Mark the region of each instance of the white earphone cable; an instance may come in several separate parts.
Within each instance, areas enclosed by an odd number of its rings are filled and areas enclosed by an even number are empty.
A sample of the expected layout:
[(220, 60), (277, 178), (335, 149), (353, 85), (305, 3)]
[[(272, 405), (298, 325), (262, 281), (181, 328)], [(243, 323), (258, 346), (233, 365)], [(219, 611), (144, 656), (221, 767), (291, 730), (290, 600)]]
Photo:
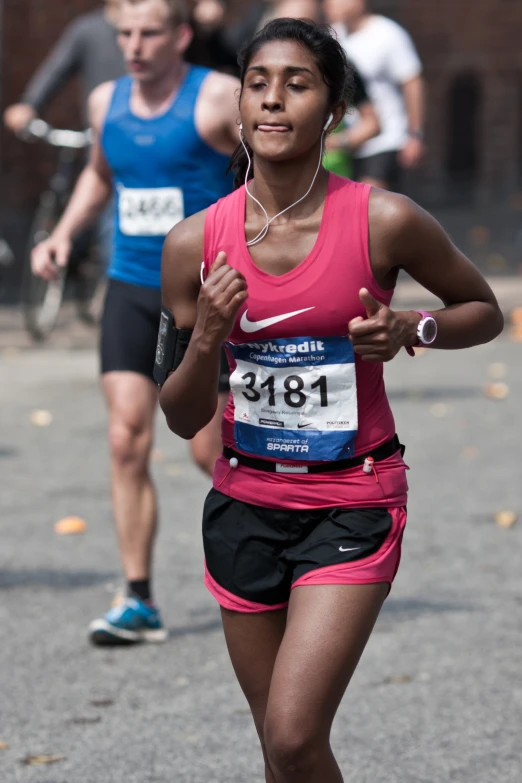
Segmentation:
[(324, 148), (324, 138), (331, 121), (329, 120), (323, 131), (321, 138), (321, 145), (319, 161), (314, 177), (310, 186), (304, 196), (271, 218), (269, 218), (267, 211), (257, 198), (252, 194), (248, 188), (248, 179), (252, 165), (252, 160), (244, 140), (242, 129), (240, 126), (240, 139), (247, 155), (249, 163), (245, 177), (245, 188), (248, 195), (252, 200), (258, 204), (265, 216), (266, 224), (254, 239), (247, 242), (247, 248), (259, 243), (267, 236), (271, 223), (276, 219), (306, 199), (312, 190), (320, 170), (322, 164)]

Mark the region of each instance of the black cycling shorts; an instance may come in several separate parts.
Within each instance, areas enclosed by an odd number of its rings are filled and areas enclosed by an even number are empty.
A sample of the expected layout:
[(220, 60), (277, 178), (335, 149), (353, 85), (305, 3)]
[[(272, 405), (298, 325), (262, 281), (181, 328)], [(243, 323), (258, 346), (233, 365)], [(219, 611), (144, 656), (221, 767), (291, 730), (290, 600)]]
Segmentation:
[(402, 537), (406, 521), (406, 508), (335, 508), (304, 510), (272, 509), (241, 502), (212, 489), (206, 500), (203, 519), (203, 537), (206, 565), (205, 584), (223, 608), (241, 612), (259, 612), (283, 608), (288, 604), (291, 589), (302, 585), (392, 583), (399, 567)]
[[(136, 285), (111, 279), (108, 286), (103, 315), (101, 334), (101, 374), (119, 371), (135, 372), (153, 380), (153, 374), (159, 327), (161, 308), (161, 293), (159, 289)], [(219, 388), (220, 393), (229, 393), (229, 367), (223, 351)]]
[(354, 170), (354, 180), (359, 181), (369, 178), (384, 182), (388, 190), (397, 191), (400, 187), (401, 171), (397, 151), (388, 151), (363, 158), (355, 158), (353, 162)]

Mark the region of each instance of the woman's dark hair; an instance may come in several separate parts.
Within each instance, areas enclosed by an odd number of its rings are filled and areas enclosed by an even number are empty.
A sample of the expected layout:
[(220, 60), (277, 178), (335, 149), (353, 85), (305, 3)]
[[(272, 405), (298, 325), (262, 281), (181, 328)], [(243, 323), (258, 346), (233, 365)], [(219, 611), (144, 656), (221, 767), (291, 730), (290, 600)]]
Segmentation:
[[(294, 41), (307, 49), (314, 59), (329, 90), (329, 107), (333, 109), (344, 103), (348, 107), (352, 102), (354, 85), (353, 67), (349, 64), (343, 48), (330, 28), (324, 25), (318, 25), (310, 20), (287, 18), (280, 18), (267, 23), (256, 35), (253, 40), (241, 49), (238, 58), (242, 90), (244, 85), (245, 74), (253, 58), (264, 45), (277, 41)], [(244, 183), (249, 161), (241, 143), (232, 156), (229, 170), (235, 174), (234, 184), (236, 188)], [(249, 148), (249, 154), (253, 154)]]

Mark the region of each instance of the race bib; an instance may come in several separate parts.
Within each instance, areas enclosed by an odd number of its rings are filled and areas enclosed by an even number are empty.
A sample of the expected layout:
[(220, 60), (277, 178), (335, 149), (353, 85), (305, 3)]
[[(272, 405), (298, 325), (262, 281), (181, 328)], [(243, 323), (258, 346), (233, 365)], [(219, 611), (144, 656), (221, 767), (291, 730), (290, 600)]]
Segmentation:
[(280, 338), (275, 340), (235, 345), (229, 342), (225, 345), (238, 364), (230, 379), (235, 408), (235, 440), (238, 449), (252, 455), (292, 461), (333, 461), (353, 456), (358, 424), (357, 393), (354, 355), (352, 343), (346, 335), (322, 338)]
[(129, 236), (166, 236), (172, 227), (184, 219), (184, 204), (183, 193), (180, 188), (166, 188), (132, 189), (119, 186), (119, 215), (120, 229), (123, 234)]

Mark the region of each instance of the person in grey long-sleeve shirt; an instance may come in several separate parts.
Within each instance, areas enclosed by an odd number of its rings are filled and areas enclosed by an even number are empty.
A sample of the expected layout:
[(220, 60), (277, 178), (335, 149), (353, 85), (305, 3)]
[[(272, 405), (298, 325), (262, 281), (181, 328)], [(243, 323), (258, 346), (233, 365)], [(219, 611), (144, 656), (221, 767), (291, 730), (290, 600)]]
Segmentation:
[(105, 0), (104, 7), (79, 17), (67, 27), (52, 51), (39, 68), (27, 86), (20, 102), (8, 108), (4, 116), (6, 125), (15, 132), (22, 131), (50, 101), (68, 79), (76, 74), (80, 76), (83, 94), (83, 104), (86, 116), (87, 98), (94, 88), (104, 82), (116, 79), (124, 75), (125, 69), (122, 54), (117, 44), (116, 33), (113, 25), (119, 0)]

